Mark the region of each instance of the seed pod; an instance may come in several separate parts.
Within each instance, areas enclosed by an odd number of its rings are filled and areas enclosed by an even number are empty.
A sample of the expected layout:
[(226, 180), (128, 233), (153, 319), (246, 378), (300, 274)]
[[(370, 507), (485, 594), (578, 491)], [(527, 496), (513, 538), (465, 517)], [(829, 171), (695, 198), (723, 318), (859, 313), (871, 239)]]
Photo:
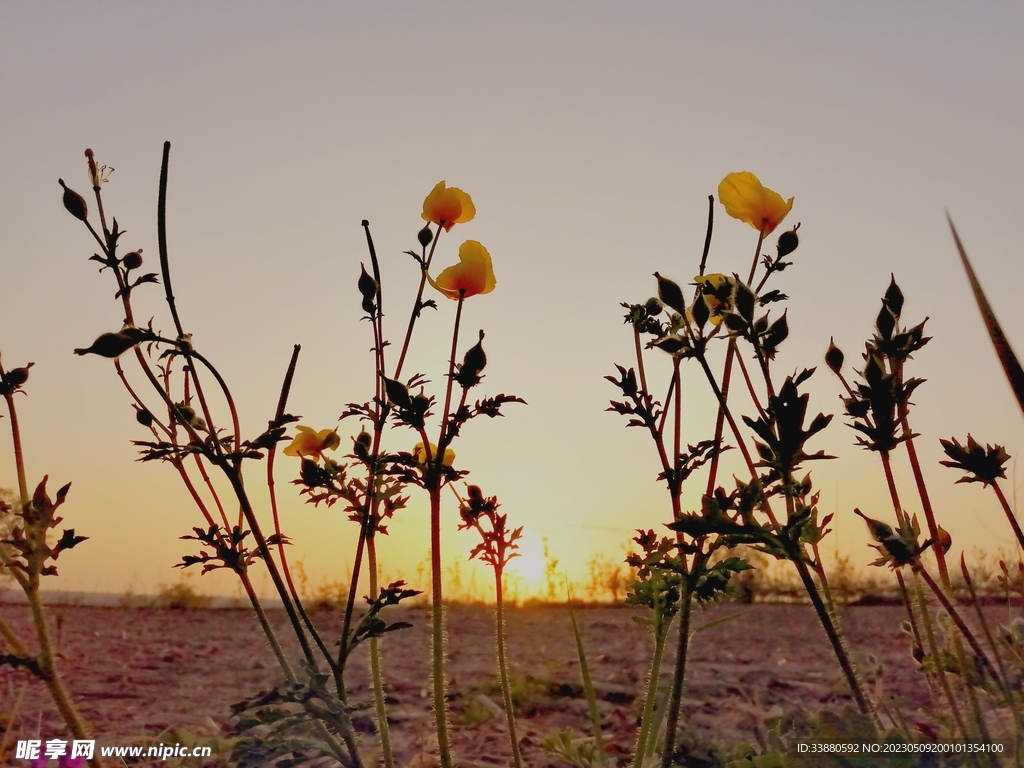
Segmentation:
[(143, 261), (141, 254), (143, 249), (138, 249), (140, 250), (127, 253), (121, 260), (123, 265), (126, 270), (133, 270), (138, 268), (142, 265)]
[(842, 368), (844, 361), (844, 353), (834, 344), (834, 340), (830, 336), (830, 344), (825, 356), (825, 362), (833, 373), (839, 374)]
[(660, 314), (663, 310), (663, 303), (656, 297), (651, 297), (644, 306), (647, 316), (654, 317)]
[(67, 187), (62, 179), (58, 179), (60, 186), (64, 189), (63, 202), (66, 209), (76, 218), (82, 221), (86, 221), (88, 213), (87, 205), (85, 200), (81, 195)]
[(484, 335), (482, 329), (479, 333), (479, 342), (466, 352), (463, 362), (454, 378), (465, 390), (479, 383), (482, 378), (480, 374), (487, 364), (487, 358), (482, 346)]
[(26, 366), (10, 370), (3, 376), (3, 383), (11, 390), (22, 385), (27, 381), (29, 374), (29, 368), (35, 364), (30, 361)]
[(685, 314), (685, 302), (679, 285), (673, 281), (662, 277), (657, 271), (654, 274), (657, 280), (658, 290), (658, 295), (661, 302), (677, 312), (681, 314)]
[(136, 421), (143, 426), (148, 428), (152, 425), (154, 417), (151, 412), (144, 408), (136, 408)]
[(777, 258), (780, 259), (784, 258), (796, 250), (799, 244), (799, 239), (796, 233), (800, 225), (799, 223), (791, 229), (782, 233), (779, 237), (777, 243)]
[(358, 280), (358, 288), (362, 296), (362, 310), (373, 318), (375, 311), (375, 300), (378, 288), (377, 283), (366, 271), (364, 266), (361, 264), (361, 274)]

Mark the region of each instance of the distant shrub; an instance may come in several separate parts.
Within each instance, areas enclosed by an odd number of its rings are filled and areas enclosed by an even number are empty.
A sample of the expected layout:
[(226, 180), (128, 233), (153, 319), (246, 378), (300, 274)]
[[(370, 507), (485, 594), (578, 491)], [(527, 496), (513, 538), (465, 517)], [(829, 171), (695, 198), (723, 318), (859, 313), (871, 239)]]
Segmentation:
[(210, 604), (210, 597), (199, 593), (186, 578), (177, 583), (170, 585), (161, 585), (153, 602), (153, 606), (158, 608), (183, 611), (200, 610), (208, 608)]

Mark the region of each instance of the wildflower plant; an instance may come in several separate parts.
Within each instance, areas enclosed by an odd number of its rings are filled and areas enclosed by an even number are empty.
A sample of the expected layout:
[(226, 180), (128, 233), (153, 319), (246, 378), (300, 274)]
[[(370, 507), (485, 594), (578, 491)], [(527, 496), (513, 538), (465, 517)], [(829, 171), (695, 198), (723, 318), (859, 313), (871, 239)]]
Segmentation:
[[(0, 518), (4, 519), (3, 537), (0, 541), (0, 569), (12, 578), (25, 594), (31, 615), (38, 651), (33, 654), (26, 642), (4, 618), (0, 616), (0, 635), (6, 652), (0, 655), (0, 664), (23, 670), (44, 684), (68, 731), (74, 739), (88, 739), (91, 729), (79, 714), (60, 673), (40, 590), (43, 577), (57, 576), (57, 557), (88, 539), (75, 533), (75, 528), (65, 528), (55, 541), (53, 533), (63, 520), (58, 511), (67, 498), (72, 483), (63, 485), (52, 498), (47, 490), (48, 475), (43, 477), (30, 495), (15, 396), (27, 394), (25, 388), (33, 362), (7, 371), (0, 362), (0, 396), (4, 397), (10, 428), (18, 487), (14, 505), (0, 498)], [(99, 767), (98, 759), (89, 759), (89, 765)]]
[[(907, 364), (931, 339), (923, 334), (926, 320), (911, 326), (901, 325), (905, 296), (893, 277), (883, 296), (872, 335), (868, 339), (855, 380), (847, 377), (845, 356), (833, 341), (825, 355), (826, 363), (842, 384), (845, 410), (859, 446), (878, 455), (892, 504), (895, 526), (854, 509), (865, 522), (879, 556), (873, 564), (888, 567), (895, 573), (907, 615), (904, 629), (911, 639), (914, 658), (941, 694), (932, 706), (946, 712), (950, 737), (990, 739), (989, 710), (1006, 707), (1012, 714), (1019, 739), (1024, 727), (1014, 682), (1008, 675), (1004, 648), (996, 643), (981, 608), (966, 561), (961, 555), (961, 570), (982, 632), (971, 628), (955, 598), (946, 558), (952, 544), (951, 536), (937, 523), (925, 474), (915, 446), (916, 435), (910, 425), (911, 395), (924, 381), (907, 375)], [(969, 434), (964, 444), (955, 439), (939, 441), (948, 459), (939, 463), (965, 473), (956, 482), (978, 483), (993, 489), (1020, 545), (1024, 546), (1024, 535), (997, 481), (1005, 478), (1004, 466), (1010, 457), (1001, 445), (981, 445)], [(924, 529), (915, 514), (907, 513), (892, 465), (892, 453), (905, 450), (913, 474), (914, 489), (925, 518)], [(1009, 377), (1016, 362), (960, 246), (961, 255), (986, 320)], [(925, 588), (940, 609), (933, 614)], [(929, 571), (932, 557), (938, 579)], [(903, 575), (909, 570), (910, 582)]]
[[(751, 567), (741, 558), (721, 553), (742, 544), (794, 564), (861, 711), (878, 725), (878, 717), (856, 673), (838, 623), (818, 549), (832, 516), (818, 514), (818, 498), (804, 464), (834, 458), (810, 447), (813, 438), (828, 426), (832, 416), (810, 416), (808, 395), (800, 389), (815, 371), (807, 368), (779, 380), (771, 365), (789, 334), (788, 316), (771, 306), (789, 298), (779, 290), (764, 290), (769, 279), (793, 264), (788, 259), (799, 245), (798, 224), (778, 237), (775, 256), (761, 253), (765, 238), (777, 229), (789, 213), (794, 202), (763, 186), (753, 173), (729, 173), (719, 186), (719, 198), (728, 214), (752, 226), (758, 233), (754, 258), (745, 279), (738, 273), (706, 273), (714, 222), (714, 199), (709, 199), (708, 227), (697, 273), (689, 290), (656, 271), (657, 295), (641, 303), (625, 303), (627, 323), (633, 332), (636, 367), (617, 366), (618, 375), (606, 377), (623, 395), (608, 408), (628, 418), (627, 426), (647, 430), (654, 443), (660, 466), (658, 477), (669, 493), (672, 518), (665, 525), (675, 536), (660, 536), (645, 530), (635, 539), (641, 550), (628, 559), (638, 575), (628, 602), (648, 607), (654, 616), (647, 622), (655, 638), (655, 653), (634, 760), (637, 768), (656, 750), (657, 728), (652, 724), (664, 718), (665, 731), (660, 750), (662, 766), (672, 765), (690, 632), (690, 612), (693, 601), (704, 603), (727, 591), (733, 575)], [(697, 364), (719, 405), (714, 436), (689, 443), (682, 438), (681, 365)], [(670, 693), (663, 713), (652, 711), (666, 630), (677, 614), (681, 624)], [(664, 401), (656, 398), (645, 363), (645, 354), (668, 354), (673, 368)], [(738, 449), (746, 472), (730, 491), (718, 483), (722, 454), (730, 448)], [(698, 511), (682, 509), (682, 486), (705, 465), (708, 475)], [(735, 367), (739, 368), (755, 414), (736, 419), (730, 391)], [(726, 346), (724, 367), (719, 375), (712, 370), (709, 350), (718, 343)], [(724, 443), (727, 424), (734, 446)], [(749, 370), (745, 358), (753, 359), (754, 371)], [(782, 503), (784, 516), (773, 506)]]
[[(197, 553), (185, 555), (180, 566), (231, 570), (239, 577), (287, 682), (236, 705), (239, 720), (236, 756), (243, 764), (257, 764), (314, 748), (348, 766), (364, 765), (351, 716), (362, 705), (351, 700), (345, 685), (346, 666), (356, 646), (368, 643), (382, 764), (393, 767), (379, 641), (389, 633), (411, 625), (386, 619), (386, 609), (420, 593), (399, 581), (379, 586), (376, 537), (387, 533), (389, 521), (407, 504), (410, 485), (427, 490), (431, 514), (432, 680), (441, 766), (452, 766), (447, 720), (440, 531), (442, 490), (468, 474), (455, 466), (451, 445), (468, 422), (480, 416), (497, 417), (504, 406), (522, 399), (502, 394), (471, 401), (468, 392), (480, 383), (487, 363), (482, 332), (458, 362), (459, 334), (465, 299), (492, 291), (496, 284), (490, 254), (478, 241), (463, 242), (457, 263), (432, 276), (433, 259), (441, 233), (476, 216), (469, 195), (441, 181), (424, 200), (418, 250), (409, 251), (421, 273), (397, 362), (388, 361), (381, 269), (367, 220), (363, 222), (371, 269), (362, 266), (356, 283), (360, 304), (373, 333), (374, 392), (370, 400), (348, 404), (338, 421), (361, 421), (357, 435), (344, 438), (337, 428), (317, 429), (299, 424), (289, 442), (288, 427), (300, 419), (286, 411), (299, 351), (296, 345), (283, 380), (278, 406), (264, 433), (244, 440), (232, 392), (214, 365), (198, 349), (180, 319), (171, 285), (165, 219), (169, 148), (165, 143), (158, 204), (159, 272), (141, 273), (142, 249), (117, 255), (123, 232), (114, 218), (108, 226), (100, 187), (105, 179), (89, 149), (86, 153), (100, 227), (93, 226), (85, 199), (61, 181), (65, 208), (86, 227), (101, 250), (91, 258), (113, 274), (124, 318), (121, 329), (100, 334), (91, 345), (74, 352), (113, 360), (115, 371), (132, 399), (139, 424), (149, 432), (149, 439), (136, 441), (144, 461), (165, 461), (177, 471), (206, 522), (181, 538), (199, 543)], [(273, 464), (281, 441), (285, 455), (300, 460), (296, 486), (309, 503), (331, 507), (339, 502), (359, 530), (340, 636), (332, 649), (306, 611), (291, 575), (285, 546), (290, 543), (280, 526)], [(406, 377), (403, 370), (415, 327), (425, 309), (438, 309), (437, 302), (424, 296), (427, 284), (457, 304), (442, 401), (426, 391), (430, 383), (422, 373)], [(251, 568), (266, 567), (303, 655), (296, 661), (288, 658), (252, 585)], [(173, 328), (170, 334), (136, 323), (132, 293), (146, 284), (162, 284)], [(242, 469), (253, 461), (265, 461), (272, 533), (259, 514)], [(412, 430), (419, 441), (411, 450), (386, 450), (383, 436), (393, 427)], [(228, 519), (228, 505), (211, 475), (211, 468), (224, 475), (240, 511), (237, 519)], [(122, 366), (122, 357), (131, 357), (154, 396), (148, 398)], [(512, 553), (519, 530), (500, 539), (498, 573)], [(363, 569), (368, 573), (368, 593), (363, 610), (356, 608)], [(245, 736), (246, 731), (258, 724), (273, 726), (262, 737)], [(505, 670), (503, 638), (498, 646), (499, 666)]]

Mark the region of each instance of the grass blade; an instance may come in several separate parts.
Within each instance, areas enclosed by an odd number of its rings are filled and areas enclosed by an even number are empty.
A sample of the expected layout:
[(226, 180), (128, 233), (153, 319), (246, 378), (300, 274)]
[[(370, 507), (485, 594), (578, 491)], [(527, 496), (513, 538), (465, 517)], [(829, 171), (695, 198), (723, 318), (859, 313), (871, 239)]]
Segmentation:
[(953, 222), (947, 212), (947, 219), (980, 312), (1007, 379), (1017, 399), (1019, 405), (1024, 414), (1024, 371), (1005, 336), (984, 293), (966, 254)]
[(598, 751), (600, 755), (604, 754), (600, 712), (598, 706), (596, 694), (593, 684), (580, 631), (577, 622), (572, 604), (571, 594), (567, 582), (566, 586), (569, 610), (577, 649), (584, 689), (589, 708), (593, 733)]

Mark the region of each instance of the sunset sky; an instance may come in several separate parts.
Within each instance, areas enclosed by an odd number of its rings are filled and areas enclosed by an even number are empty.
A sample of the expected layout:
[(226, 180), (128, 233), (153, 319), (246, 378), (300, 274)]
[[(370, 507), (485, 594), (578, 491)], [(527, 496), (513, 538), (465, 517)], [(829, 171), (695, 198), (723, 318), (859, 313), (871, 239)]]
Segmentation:
[[(303, 345), (289, 410), (317, 429), (335, 426), (344, 405), (373, 394), (369, 325), (361, 322), (356, 280), (366, 253), (360, 219), (369, 219), (383, 266), (391, 336), (401, 336), (418, 273), (403, 251), (415, 246), (423, 198), (441, 178), (473, 195), (477, 217), (442, 237), (435, 263), (451, 265), (464, 238), (482, 241), (492, 255), (498, 288), (466, 302), (463, 349), (485, 328), (489, 364), (480, 393), (515, 393), (530, 405), (508, 407), (505, 419), (474, 421), (455, 446), (458, 462), (527, 534), (524, 576), (547, 538), (551, 554), (578, 581), (595, 553), (619, 561), (633, 528), (659, 527), (671, 514), (650, 439), (604, 409), (615, 391), (602, 377), (632, 360), (632, 339), (618, 303), (652, 296), (655, 270), (686, 284), (697, 273), (708, 199), (726, 173), (748, 169), (795, 204), (786, 225), (802, 222), (795, 264), (772, 285), (788, 293), (791, 334), (775, 367), (780, 374), (819, 365), (809, 387), (813, 412), (839, 413), (839, 384), (820, 363), (830, 337), (856, 362), (892, 272), (906, 294), (905, 321), (928, 320), (932, 342), (912, 363), (911, 374), (929, 380), (915, 393), (913, 423), (941, 524), (951, 532), (955, 552), (1013, 547), (1013, 536), (993, 497), (939, 465), (939, 438), (974, 436), (1021, 453), (1024, 424), (983, 330), (944, 220), (948, 208), (1011, 342), (1024, 354), (1024, 269), (1019, 224), (1024, 200), (1023, 6), (1011, 4), (899, 4), (583, 2), (544, 3), (58, 4), (0, 4), (0, 350), (5, 368), (36, 362), (20, 410), (31, 483), (49, 473), (52, 487), (73, 480), (64, 522), (91, 540), (61, 558), (54, 588), (143, 593), (178, 578), (172, 567), (191, 546), (177, 539), (202, 521), (170, 466), (137, 463), (132, 439), (145, 439), (110, 363), (71, 354), (122, 321), (110, 273), (97, 274), (89, 233), (62, 209), (58, 177), (88, 193), (84, 148), (115, 170), (104, 190), (106, 208), (126, 231), (122, 251), (143, 248), (147, 267), (157, 270), (156, 197), (162, 142), (172, 141), (168, 218), (172, 275), (184, 324), (234, 389), (247, 435), (256, 436), (272, 415), (293, 343)], [(892, 514), (877, 458), (857, 448), (839, 416), (812, 446), (841, 457), (812, 467), (822, 511), (838, 513), (829, 545), (865, 564), (873, 558), (854, 506), (889, 520)], [(312, 580), (346, 580), (356, 529), (341, 512), (304, 506), (291, 485), (298, 462), (278, 460), (284, 524)], [(416, 492), (380, 549), (384, 576), (413, 578), (426, 553), (427, 499)], [(424, 317), (408, 368), (443, 382), (455, 304), (439, 296), (440, 311)], [(758, 235), (717, 207), (709, 271), (747, 271)], [(715, 406), (695, 367), (685, 377), (687, 442), (710, 438)], [(137, 314), (171, 328), (158, 286), (137, 293)], [(454, 502), (447, 511), (445, 555), (463, 561), (475, 540), (456, 531)], [(6, 414), (0, 422), (0, 487), (16, 487)], [(919, 511), (902, 454), (897, 461), (907, 510)], [(668, 364), (652, 357), (653, 388), (663, 395)], [(231, 578), (208, 576), (203, 590), (232, 594)], [(389, 446), (411, 449), (413, 433), (394, 430)], [(693, 509), (704, 481), (699, 475), (684, 497)], [(264, 468), (251, 464), (247, 484), (257, 490)]]

